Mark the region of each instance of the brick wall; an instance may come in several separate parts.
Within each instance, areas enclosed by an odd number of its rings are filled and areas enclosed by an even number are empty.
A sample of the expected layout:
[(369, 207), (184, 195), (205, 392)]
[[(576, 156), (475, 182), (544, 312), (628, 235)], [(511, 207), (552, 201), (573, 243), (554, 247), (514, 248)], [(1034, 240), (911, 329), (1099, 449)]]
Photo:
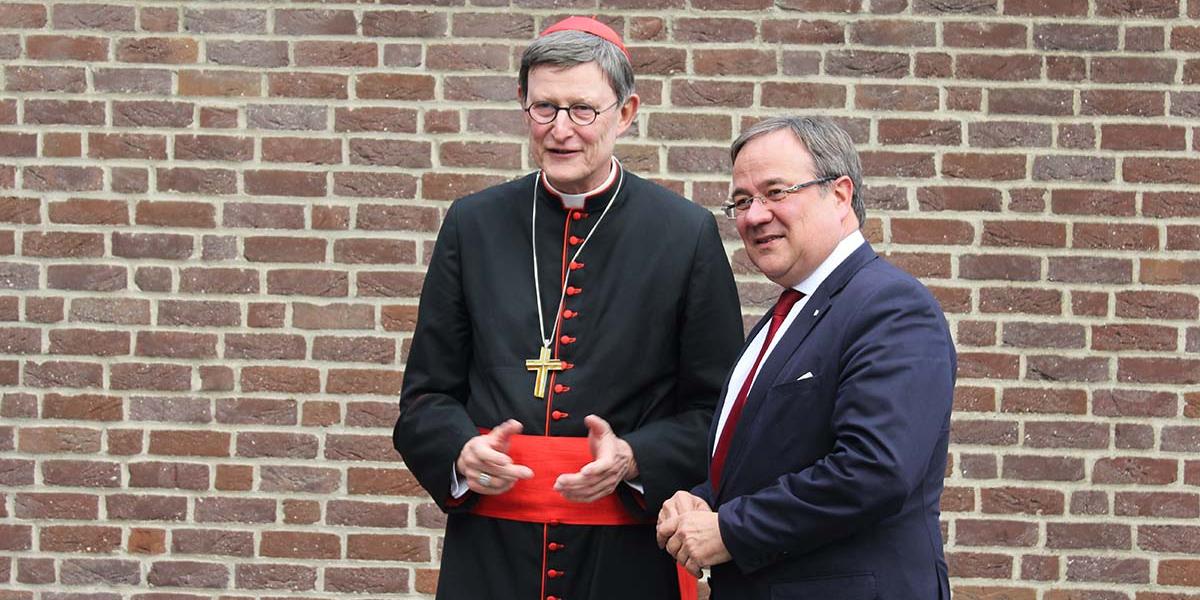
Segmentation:
[[(957, 599), (1182, 600), (1200, 597), (1200, 360), (1200, 0), (510, 0), (399, 0), (406, 5), (115, 1), (0, 2), (0, 321), (0, 599), (333, 597), (424, 597), (435, 585), (441, 519), (394, 454), (388, 436), (425, 263), (442, 213), (452, 198), (530, 170), (515, 104), (514, 60), (528, 38), (566, 12), (604, 12), (630, 42), (645, 110), (618, 150), (626, 164), (715, 209), (728, 191), (727, 143), (750, 119), (788, 111), (836, 115), (864, 151), (872, 242), (937, 292), (956, 336), (962, 360), (944, 507), (947, 552)], [(722, 222), (748, 316), (759, 313), (773, 292), (746, 262), (733, 228)]]

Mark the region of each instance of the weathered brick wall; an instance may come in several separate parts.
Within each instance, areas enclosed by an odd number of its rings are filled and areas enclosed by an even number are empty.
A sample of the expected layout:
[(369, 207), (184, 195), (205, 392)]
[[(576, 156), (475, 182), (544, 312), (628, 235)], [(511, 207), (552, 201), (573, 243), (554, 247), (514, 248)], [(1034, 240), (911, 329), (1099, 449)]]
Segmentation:
[[(618, 151), (627, 164), (715, 209), (728, 191), (727, 143), (749, 119), (791, 111), (836, 115), (854, 135), (866, 159), (871, 241), (936, 291), (955, 332), (962, 360), (944, 511), (948, 558), (958, 599), (1177, 600), (1200, 598), (1200, 425), (1200, 159), (1200, 0), (469, 0), (398, 0), (408, 5), (117, 0), (0, 3), (0, 289), (0, 599), (132, 598), (422, 596), (434, 589), (441, 520), (391, 449), (389, 433), (425, 262), (448, 200), (531, 169), (515, 103), (514, 58), (536, 31), (568, 12), (607, 14), (632, 47), (644, 110)], [(774, 294), (746, 262), (733, 228), (722, 222), (749, 316)]]

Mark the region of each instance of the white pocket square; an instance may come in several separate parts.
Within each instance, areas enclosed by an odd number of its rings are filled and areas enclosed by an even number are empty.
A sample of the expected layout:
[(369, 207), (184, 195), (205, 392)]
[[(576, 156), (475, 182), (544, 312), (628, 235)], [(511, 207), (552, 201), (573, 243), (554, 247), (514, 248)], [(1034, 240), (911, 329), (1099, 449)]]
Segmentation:
[(809, 371), (797, 378), (796, 381), (799, 381), (813, 378), (814, 377), (813, 372)]

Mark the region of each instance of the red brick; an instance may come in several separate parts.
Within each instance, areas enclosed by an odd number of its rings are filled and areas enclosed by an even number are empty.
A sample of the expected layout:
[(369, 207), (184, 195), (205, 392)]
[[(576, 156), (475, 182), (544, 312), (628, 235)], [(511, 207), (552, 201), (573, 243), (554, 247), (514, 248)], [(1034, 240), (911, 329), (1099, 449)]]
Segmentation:
[(394, 394), (399, 392), (402, 374), (392, 370), (344, 369), (330, 369), (326, 386), (326, 392), (330, 393), (361, 394)]
[(202, 497), (195, 500), (194, 520), (198, 523), (212, 522), (261, 523), (272, 523), (276, 521), (277, 509), (276, 500), (268, 498), (215, 497)]
[(1046, 548), (1071, 548), (1076, 551), (1080, 548), (1097, 548), (1097, 550), (1129, 550), (1133, 545), (1133, 536), (1127, 524), (1107, 523), (1046, 523)]
[(1200, 216), (1200, 194), (1185, 192), (1146, 192), (1144, 195), (1142, 211), (1145, 216), (1152, 217), (1174, 218), (1179, 217)]
[(1164, 114), (1164, 101), (1166, 96), (1161, 92), (1112, 89), (1097, 89), (1081, 91), (1081, 114), (1086, 115), (1147, 116), (1160, 116)]
[(268, 94), (273, 97), (346, 99), (348, 95), (348, 79), (346, 75), (327, 73), (294, 72), (269, 73), (267, 77), (268, 89)]
[(17, 449), (27, 453), (95, 453), (100, 451), (100, 430), (75, 427), (24, 427), (19, 430)]
[(19, 519), (31, 519), (35, 520), (52, 519), (79, 520), (96, 520), (99, 515), (98, 496), (87, 494), (55, 493), (20, 493), (15, 495), (13, 516)]
[(956, 534), (955, 543), (960, 546), (1032, 546), (1037, 542), (1038, 534), (1038, 527), (1036, 523), (1029, 523), (1013, 521), (966, 519), (959, 519), (956, 523)]
[(315, 584), (317, 573), (315, 567), (280, 564), (238, 564), (235, 568), (235, 585), (238, 589), (251, 590), (257, 590), (261, 589), (301, 591), (315, 589)]
[(56, 393), (47, 393), (42, 400), (42, 418), (48, 419), (90, 420), (99, 421), (120, 421), (122, 417), (122, 399), (117, 396), (108, 396), (91, 394), (69, 395), (64, 395)]
[(1049, 261), (1048, 280), (1058, 282), (1126, 284), (1132, 282), (1132, 265), (1130, 261), (1121, 259), (1082, 257), (1051, 257)]
[(1134, 558), (1094, 557), (1073, 556), (1067, 558), (1067, 581), (1086, 581), (1120, 583), (1147, 583), (1149, 579), (1149, 560)]
[(357, 33), (357, 25), (354, 13), (349, 10), (286, 9), (275, 10), (274, 33), (288, 35), (352, 35)]
[(254, 470), (252, 466), (246, 465), (218, 465), (213, 489), (225, 491), (248, 491), (253, 488), (254, 478)]
[(314, 393), (320, 390), (320, 380), (318, 371), (314, 369), (286, 367), (273, 367), (249, 366), (243, 368), (241, 372), (241, 382), (242, 390), (246, 392), (269, 391), (293, 393)]
[(120, 467), (118, 463), (91, 461), (59, 460), (47, 460), (42, 463), (42, 481), (45, 485), (75, 487), (115, 488), (120, 486)]
[(409, 569), (387, 568), (343, 567), (345, 568), (327, 567), (324, 572), (325, 582), (324, 589), (328, 591), (350, 593), (373, 593), (377, 594), (392, 593), (400, 593), (409, 591)]
[(1200, 166), (1200, 160), (1189, 159), (1143, 158), (1130, 157), (1123, 160), (1123, 175), (1126, 182), (1134, 182), (1192, 184), (1200, 184), (1200, 174), (1196, 174)]
[[(121, 546), (122, 536), (120, 528), (114, 527), (82, 526), (45, 526), (40, 529), (39, 542), (39, 549), (45, 552), (98, 553), (111, 553)], [(62, 583), (67, 583), (67, 566), (63, 564)]]
[(1145, 150), (1149, 151), (1162, 150), (1186, 150), (1186, 128), (1182, 127), (1159, 125), (1127, 124), (1101, 125), (1101, 148), (1113, 150)]
[(979, 308), (982, 313), (1015, 313), (1057, 315), (1062, 314), (1062, 291), (1015, 287), (1009, 286), (1001, 288), (983, 288), (979, 290)]
[(1150, 325), (1122, 324), (1101, 326), (1092, 326), (1092, 348), (1096, 350), (1109, 351), (1136, 350), (1167, 352), (1175, 352), (1177, 345), (1177, 332), (1176, 328)]
[(158, 325), (227, 326), (235, 326), (240, 324), (240, 312), (238, 307), (235, 303), (214, 301), (178, 301), (164, 300), (159, 303)]
[(204, 33), (266, 33), (267, 14), (265, 10), (213, 9), (196, 9), (186, 8), (184, 14), (184, 29), (189, 32)]
[(1052, 210), (1058, 214), (1084, 215), (1133, 216), (1135, 212), (1135, 195), (1131, 192), (1120, 192), (1105, 190), (1079, 190), (1059, 189), (1053, 191), (1051, 196)]
[(1200, 302), (1195, 295), (1179, 292), (1128, 291), (1116, 293), (1116, 316), (1131, 318), (1171, 319), (1194, 320), (1200, 317)]
[(988, 90), (988, 108), (990, 113), (999, 114), (1037, 115), (1044, 116), (1069, 116), (1073, 114), (1073, 93), (1066, 90), (1050, 90), (1008, 89), (998, 88)]
[(247, 531), (234, 531), (211, 529), (174, 529), (172, 533), (172, 553), (182, 555), (207, 555), (228, 556), (248, 558), (252, 556), (254, 551), (254, 533)]
[(198, 62), (198, 45), (196, 40), (188, 38), (147, 37), (145, 38), (126, 38), (119, 41), (115, 50), (117, 60), (122, 62), (143, 63), (184, 64)]
[(967, 552), (953, 552), (946, 555), (946, 560), (951, 577), (1007, 579), (1011, 577), (1013, 559), (1009, 556), (994, 554)]
[(106, 121), (104, 103), (69, 100), (36, 100), (30, 99), (25, 101), (24, 123), (29, 124), (52, 125), (104, 125)]
[(986, 488), (981, 490), (981, 510), (985, 513), (1005, 514), (1058, 515), (1064, 514), (1065, 499), (1061, 491), (1033, 488), (1004, 487), (1002, 488)]
[[(412, 109), (385, 107), (367, 107), (345, 108), (338, 107), (335, 111), (334, 131), (379, 131), (397, 133), (415, 133), (417, 124), (417, 112)], [(426, 113), (426, 121), (430, 115)]]
[(753, 101), (754, 87), (752, 83), (745, 82), (710, 80), (674, 80), (671, 84), (671, 95), (672, 101), (676, 106), (685, 107), (689, 106), (742, 108), (749, 107)]
[(295, 433), (261, 432), (240, 432), (237, 437), (236, 456), (252, 458), (315, 458), (317, 454), (317, 447), (318, 441), (315, 436)]
[(1084, 462), (1082, 458), (1066, 457), (1038, 456), (1022, 456), (1010, 455), (1004, 456), (1002, 474), (1005, 479), (1028, 481), (1082, 481), (1084, 477)]
[(118, 494), (105, 497), (107, 519), (131, 521), (183, 521), (187, 518), (188, 498), (181, 496), (164, 496), (135, 494)]
[[(1119, 491), (1115, 493), (1114, 514), (1118, 516), (1126, 516), (1194, 519), (1200, 516), (1200, 496), (1193, 493), (1171, 492), (1125, 492)], [(1182, 533), (1179, 526), (1152, 527), (1148, 526), (1140, 526), (1138, 532), (1138, 546), (1144, 549), (1152, 549), (1145, 535), (1153, 531), (1165, 537)], [(1188, 532), (1192, 543), (1200, 539), (1194, 532)]]
[(150, 431), (149, 453), (154, 454), (176, 456), (200, 456), (221, 457), (230, 455), (230, 433), (211, 431), (182, 431)]
[(964, 255), (959, 258), (959, 275), (967, 279), (997, 279), (1013, 281), (1035, 281), (1040, 278), (1041, 270), (1040, 261), (1033, 257), (1010, 255)]
[(314, 468), (309, 467), (265, 466), (260, 469), (260, 490), (267, 492), (293, 492), (323, 494), (328, 494), (340, 488), (341, 472), (335, 469)]
[(260, 555), (266, 557), (318, 559), (333, 559), (340, 558), (341, 552), (341, 546), (339, 536), (332, 534), (278, 531), (268, 531), (263, 533), (260, 548)]
[(322, 172), (306, 172), (275, 170), (256, 170), (244, 172), (245, 189), (248, 194), (299, 197), (317, 197), (326, 195), (326, 175)]
[(67, 67), (54, 67), (32, 66), (25, 67), (7, 66), (5, 70), (6, 83), (5, 89), (11, 92), (54, 92), (81, 93), (86, 90), (86, 74), (81, 68)]
[(1175, 1), (1157, 0), (1098, 0), (1096, 14), (1103, 17), (1157, 18), (1162, 19), (1178, 17), (1180, 13), (1180, 3)]
[(1024, 178), (1026, 173), (1026, 157), (1022, 155), (1000, 155), (965, 153), (948, 153), (943, 157), (942, 174), (950, 178), (965, 179), (1000, 180), (1012, 180)]
[(156, 587), (218, 588), (223, 589), (229, 584), (229, 573), (227, 565), (216, 563), (206, 563), (190, 561), (158, 561), (152, 564), (147, 576), (147, 583)]
[[(355, 88), (358, 99), (406, 100), (410, 101), (425, 100), (432, 100), (434, 96), (434, 78), (427, 75), (374, 73), (355, 75)], [(512, 90), (510, 86), (505, 100), (512, 100)]]
[(1151, 485), (1164, 485), (1177, 481), (1177, 461), (1173, 460), (1136, 457), (1125, 457), (1121, 458), (1100, 458), (1093, 467), (1092, 482), (1098, 484), (1128, 484)]
[(116, 298), (77, 298), (72, 300), (69, 314), (72, 321), (131, 325), (150, 324), (150, 304), (147, 300)]
[(7, 28), (17, 28), (40, 29), (44, 27), (47, 21), (46, 7), (38, 4), (26, 4), (8, 3), (0, 7), (0, 21), (5, 22)]
[[(1180, 559), (1172, 559), (1168, 560), (1161, 560), (1158, 565), (1157, 582), (1163, 585), (1175, 585), (1195, 587), (1200, 583), (1200, 561)], [(1169, 597), (1162, 600), (1172, 600)]]
[(200, 491), (208, 488), (210, 479), (208, 465), (171, 462), (150, 462), (133, 463), (129, 465), (129, 488), (156, 488), (194, 490)]
[(246, 117), (249, 127), (270, 130), (324, 130), (327, 126), (327, 112), (323, 106), (289, 105), (256, 105), (246, 108)]
[(259, 73), (229, 71), (207, 70), (181, 70), (178, 75), (178, 94), (182, 96), (255, 97), (262, 95), (262, 87)]

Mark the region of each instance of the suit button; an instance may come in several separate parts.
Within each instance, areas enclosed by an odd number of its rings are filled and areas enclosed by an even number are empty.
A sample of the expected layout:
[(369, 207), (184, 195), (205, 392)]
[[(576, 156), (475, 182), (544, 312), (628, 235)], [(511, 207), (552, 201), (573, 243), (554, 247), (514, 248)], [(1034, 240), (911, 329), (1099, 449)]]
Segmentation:
[(565, 309), (562, 313), (562, 317), (565, 319), (571, 319), (577, 316), (578, 313), (569, 309)]
[(570, 270), (579, 270), (584, 268), (585, 264), (581, 262), (572, 261), (569, 266)]
[(567, 392), (569, 392), (572, 388), (568, 386), (561, 384), (554, 384), (553, 391), (557, 394), (561, 394)]
[(552, 579), (560, 577), (564, 575), (563, 571), (552, 569), (547, 570), (547, 576)]
[(552, 419), (558, 421), (567, 418), (569, 415), (569, 413), (557, 410), (556, 410), (551, 413)]
[(568, 237), (568, 240), (569, 244), (573, 246), (579, 244), (582, 240), (583, 239), (576, 236), (572, 235)]
[(562, 344), (567, 345), (574, 343), (577, 339), (574, 337), (563, 335), (559, 340)]
[(568, 296), (573, 296), (578, 294), (582, 292), (582, 289), (577, 287), (572, 286), (568, 286), (566, 292)]

